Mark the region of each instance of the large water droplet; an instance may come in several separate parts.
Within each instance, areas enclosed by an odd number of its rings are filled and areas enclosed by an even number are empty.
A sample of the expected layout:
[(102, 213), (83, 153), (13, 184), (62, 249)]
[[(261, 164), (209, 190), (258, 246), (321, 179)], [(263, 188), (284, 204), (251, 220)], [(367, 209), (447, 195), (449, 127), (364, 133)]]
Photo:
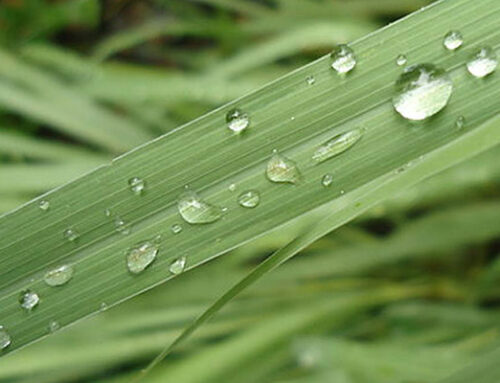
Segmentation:
[(258, 191), (254, 190), (248, 190), (250, 191), (243, 192), (238, 198), (238, 202), (242, 207), (249, 208), (253, 208), (257, 206), (259, 204), (260, 200), (260, 194)]
[(392, 100), (395, 110), (405, 118), (411, 120), (423, 120), (441, 111), (447, 104), (451, 96), (453, 87), (452, 81), (446, 72), (432, 64), (418, 64), (406, 68), (396, 82), (396, 93)]
[(5, 349), (11, 344), (11, 340), (10, 336), (4, 327), (0, 325), (0, 350), (4, 350)]
[(155, 259), (157, 255), (158, 251), (158, 246), (150, 242), (144, 242), (131, 249), (128, 253), (127, 258), (127, 266), (130, 272), (137, 274), (141, 272), (152, 263)]
[(65, 284), (72, 278), (73, 274), (73, 267), (70, 265), (63, 265), (47, 272), (44, 277), (44, 280), (47, 285), (55, 287), (56, 286), (60, 286)]
[(183, 256), (171, 263), (171, 264), (169, 267), (169, 271), (174, 274), (176, 275), (180, 274), (184, 271), (186, 264), (186, 258), (187, 257)]
[(129, 185), (130, 189), (133, 193), (137, 195), (141, 195), (144, 191), (146, 186), (144, 180), (138, 177), (134, 177), (129, 180)]
[(488, 47), (483, 47), (473, 55), (467, 63), (467, 68), (470, 73), (474, 76), (478, 78), (482, 78), (494, 72), (498, 65), (498, 61), (496, 53), (492, 48)]
[(443, 42), (444, 45), (447, 49), (452, 51), (458, 49), (463, 43), (463, 37), (460, 31), (449, 31), (445, 36)]
[(187, 192), (182, 194), (178, 202), (178, 210), (184, 220), (189, 223), (194, 224), (210, 223), (216, 221), (222, 217), (222, 209), (219, 207), (208, 203), (203, 200), (194, 192)]
[(326, 173), (322, 178), (321, 182), (324, 187), (328, 187), (332, 185), (333, 181), (333, 175), (329, 173)]
[(362, 136), (361, 130), (357, 129), (337, 135), (329, 140), (319, 147), (317, 148), (312, 157), (314, 161), (319, 163), (338, 155), (344, 152), (353, 146), (357, 142), (359, 141)]
[(336, 45), (331, 53), (332, 62), (331, 66), (336, 72), (340, 74), (344, 74), (349, 72), (355, 68), (357, 61), (353, 50), (348, 46), (344, 44)]
[(247, 114), (241, 110), (236, 108), (231, 110), (227, 112), (226, 116), (226, 120), (228, 128), (235, 133), (240, 133), (246, 129), (247, 129), (250, 124), (250, 120)]
[(49, 201), (45, 200), (41, 200), (39, 203), (39, 208), (44, 211), (46, 211), (50, 208), (50, 204)]
[(27, 311), (31, 311), (34, 307), (38, 305), (40, 299), (39, 298), (38, 294), (35, 293), (29, 290), (26, 290), (21, 293), (19, 297), (19, 302), (22, 308)]
[(406, 65), (407, 61), (407, 57), (405, 55), (401, 54), (399, 55), (398, 55), (396, 59), (396, 63), (398, 66), (402, 66)]
[(269, 180), (273, 182), (282, 183), (297, 183), (300, 179), (300, 172), (295, 162), (288, 158), (280, 154), (276, 151), (274, 151), (272, 156), (267, 164), (267, 169), (266, 173)]
[(178, 224), (174, 224), (171, 226), (171, 230), (173, 234), (179, 234), (182, 230), (182, 226)]
[(75, 241), (79, 236), (79, 234), (75, 229), (69, 228), (65, 230), (63, 234), (64, 238), (71, 242)]

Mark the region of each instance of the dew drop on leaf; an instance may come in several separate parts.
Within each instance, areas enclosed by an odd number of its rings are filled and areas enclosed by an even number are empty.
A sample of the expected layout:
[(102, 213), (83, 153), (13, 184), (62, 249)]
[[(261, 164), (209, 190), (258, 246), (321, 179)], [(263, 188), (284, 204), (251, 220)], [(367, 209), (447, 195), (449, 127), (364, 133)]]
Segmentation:
[(45, 200), (41, 200), (39, 203), (39, 207), (42, 211), (46, 211), (49, 210), (50, 206), (50, 205), (49, 201)]
[(124, 235), (126, 235), (130, 234), (130, 226), (126, 224), (126, 223), (122, 218), (118, 217), (116, 217), (114, 222), (115, 228), (116, 231)]
[(72, 278), (74, 271), (72, 265), (63, 265), (47, 272), (44, 276), (44, 280), (46, 284), (53, 287), (60, 286), (65, 284)]
[(339, 45), (335, 46), (331, 53), (330, 57), (332, 58), (331, 66), (337, 73), (342, 74), (348, 73), (354, 69), (357, 63), (357, 61), (353, 50), (348, 46), (344, 44)]
[(127, 266), (130, 272), (136, 274), (140, 273), (146, 269), (155, 259), (158, 253), (158, 246), (150, 242), (144, 242), (129, 250), (127, 257)]
[(399, 55), (398, 55), (396, 59), (396, 63), (398, 66), (402, 66), (406, 65), (407, 61), (407, 57), (405, 55), (401, 54)]
[(202, 199), (194, 192), (189, 191), (182, 194), (178, 202), (178, 210), (183, 219), (190, 224), (201, 224), (214, 222), (221, 218), (222, 214), (222, 209), (219, 207), (206, 202)]
[(130, 189), (133, 193), (137, 195), (141, 195), (144, 191), (146, 186), (144, 180), (138, 177), (132, 177), (128, 182)]
[(169, 271), (173, 274), (177, 275), (182, 273), (184, 271), (186, 264), (186, 257), (184, 256), (181, 257), (171, 263), (169, 267)]
[(64, 238), (71, 242), (75, 241), (79, 236), (79, 234), (75, 229), (69, 228), (65, 230), (63, 234)]
[(451, 79), (445, 71), (432, 64), (418, 64), (406, 68), (396, 82), (396, 92), (392, 100), (394, 107), (398, 113), (408, 120), (424, 120), (437, 113), (443, 109), (447, 104), (452, 94), (453, 86)]
[(19, 297), (19, 302), (22, 308), (27, 311), (31, 311), (33, 308), (37, 306), (40, 300), (38, 294), (29, 290), (28, 290), (21, 292), (21, 293)]
[(60, 325), (58, 321), (53, 320), (49, 322), (48, 328), (51, 333), (55, 332), (60, 329)]
[(360, 140), (363, 134), (361, 130), (357, 129), (339, 134), (335, 136), (317, 148), (312, 156), (313, 160), (319, 163), (338, 155), (344, 152), (350, 148), (356, 143)]
[(273, 182), (280, 183), (297, 183), (300, 179), (301, 175), (296, 163), (292, 160), (280, 154), (276, 151), (273, 151), (273, 154), (267, 164), (267, 168), (266, 173), (268, 179)]
[(310, 75), (306, 77), (306, 81), (308, 85), (313, 85), (315, 82), (316, 81), (314, 76)]
[(246, 191), (239, 195), (238, 199), (238, 203), (243, 207), (248, 208), (255, 208), (260, 202), (260, 194), (258, 191), (254, 190), (248, 190), (250, 191)]
[(455, 124), (457, 128), (459, 130), (465, 127), (466, 121), (465, 117), (464, 116), (460, 116), (458, 117), (457, 118)]
[(10, 336), (4, 327), (0, 325), (0, 350), (3, 350), (7, 348), (11, 343), (11, 338)]
[(478, 78), (482, 78), (494, 72), (498, 65), (498, 59), (496, 53), (492, 48), (488, 47), (483, 47), (473, 54), (469, 61), (467, 63), (467, 69), (473, 76)]
[(226, 120), (228, 128), (235, 133), (239, 134), (249, 127), (250, 123), (250, 120), (247, 114), (241, 110), (236, 108), (227, 112), (226, 116)]
[(322, 178), (321, 182), (324, 187), (328, 187), (332, 185), (333, 181), (333, 175), (329, 173), (326, 173)]
[(453, 51), (459, 48), (463, 43), (463, 37), (460, 31), (449, 31), (445, 36), (443, 40), (443, 44), (445, 48), (451, 51)]
[(178, 224), (174, 224), (171, 226), (171, 230), (173, 234), (179, 234), (182, 230), (182, 226)]

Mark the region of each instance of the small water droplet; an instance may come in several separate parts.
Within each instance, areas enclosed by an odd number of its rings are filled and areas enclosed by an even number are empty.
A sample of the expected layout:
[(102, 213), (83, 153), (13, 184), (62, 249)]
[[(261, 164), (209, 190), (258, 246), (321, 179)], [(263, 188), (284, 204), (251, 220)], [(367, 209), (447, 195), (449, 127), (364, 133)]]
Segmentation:
[(79, 234), (75, 229), (69, 228), (65, 230), (63, 234), (65, 239), (66, 239), (71, 242), (75, 241), (79, 236)]
[(333, 175), (329, 173), (323, 176), (321, 182), (324, 187), (328, 187), (332, 185), (333, 181)]
[(104, 210), (104, 212), (107, 217), (110, 217), (112, 214), (111, 210), (108, 208)]
[(181, 195), (178, 202), (178, 210), (183, 219), (190, 224), (197, 224), (210, 223), (216, 221), (222, 217), (222, 209), (219, 207), (208, 203), (203, 200), (194, 192), (190, 191)]
[(182, 226), (178, 224), (174, 224), (171, 226), (171, 230), (173, 234), (179, 234), (182, 230)]
[(133, 177), (128, 181), (130, 189), (133, 193), (137, 195), (141, 195), (144, 191), (146, 186), (145, 181), (138, 177)]
[(42, 211), (46, 211), (49, 210), (50, 206), (50, 202), (46, 200), (41, 200), (39, 203), (39, 207)]
[(406, 65), (407, 61), (407, 57), (405, 55), (401, 54), (399, 55), (398, 55), (396, 59), (396, 63), (398, 66), (402, 66)]
[(21, 293), (19, 297), (19, 302), (22, 308), (27, 311), (31, 311), (34, 307), (38, 305), (40, 299), (39, 298), (38, 294), (35, 293), (29, 290), (28, 290), (21, 292)]
[(10, 336), (4, 327), (0, 325), (0, 350), (4, 350), (5, 349), (11, 344), (11, 340)]
[(446, 72), (432, 64), (418, 64), (406, 68), (396, 82), (396, 93), (392, 100), (395, 110), (405, 118), (411, 120), (423, 120), (441, 111), (447, 104), (451, 96), (453, 87), (452, 81)]
[(55, 332), (60, 329), (60, 325), (58, 321), (53, 320), (49, 322), (48, 328), (51, 333)]
[(47, 272), (44, 277), (44, 280), (46, 284), (53, 287), (60, 286), (65, 284), (72, 278), (74, 271), (72, 265), (63, 265)]
[(179, 258), (173, 262), (171, 264), (169, 267), (169, 271), (174, 274), (176, 275), (180, 274), (184, 271), (186, 264), (186, 257), (184, 256)]
[(106, 311), (108, 308), (108, 304), (107, 306), (106, 302), (102, 302), (100, 305), (100, 308), (99, 308), (101, 312)]
[(247, 114), (241, 110), (236, 108), (227, 112), (226, 116), (226, 120), (228, 128), (235, 133), (240, 133), (247, 129), (250, 124), (250, 120)]
[(310, 75), (306, 77), (306, 81), (308, 85), (313, 85), (315, 82), (316, 81), (314, 76)]
[(332, 62), (331, 66), (336, 72), (340, 74), (344, 74), (349, 72), (354, 69), (357, 63), (355, 55), (353, 50), (348, 46), (344, 44), (339, 45), (335, 46), (331, 53)]
[(361, 139), (362, 133), (360, 129), (356, 129), (351, 131), (339, 134), (335, 136), (316, 149), (312, 157), (314, 161), (319, 163), (338, 155), (344, 152), (353, 146), (357, 142)]
[(300, 179), (300, 172), (295, 162), (288, 158), (280, 154), (276, 151), (274, 151), (272, 156), (267, 164), (267, 172), (266, 170), (267, 177), (270, 181), (280, 183), (297, 183)]
[(496, 53), (492, 48), (488, 47), (483, 47), (476, 52), (467, 63), (467, 69), (473, 76), (478, 78), (482, 78), (494, 72), (498, 65), (498, 61)]
[(443, 43), (443, 44), (447, 50), (453, 51), (459, 48), (463, 43), (463, 37), (460, 31), (450, 31), (444, 36)]
[(340, 194), (343, 195), (345, 194), (345, 190), (340, 190)]
[(232, 183), (233, 184), (230, 184), (228, 188), (230, 190), (228, 191), (234, 192), (236, 189), (236, 184)]
[(466, 120), (464, 116), (460, 116), (458, 117), (457, 118), (455, 124), (458, 130), (465, 128)]
[(124, 235), (126, 235), (130, 234), (130, 226), (126, 224), (126, 223), (122, 218), (118, 217), (116, 217), (115, 220), (114, 225), (115, 223), (115, 230), (120, 233)]
[(258, 191), (254, 190), (250, 190), (240, 194), (238, 198), (238, 202), (242, 207), (249, 208), (253, 208), (257, 206), (260, 202), (260, 194)]
[(150, 242), (144, 242), (129, 250), (127, 257), (127, 266), (130, 272), (136, 274), (140, 273), (154, 261), (157, 255), (158, 251), (158, 246)]

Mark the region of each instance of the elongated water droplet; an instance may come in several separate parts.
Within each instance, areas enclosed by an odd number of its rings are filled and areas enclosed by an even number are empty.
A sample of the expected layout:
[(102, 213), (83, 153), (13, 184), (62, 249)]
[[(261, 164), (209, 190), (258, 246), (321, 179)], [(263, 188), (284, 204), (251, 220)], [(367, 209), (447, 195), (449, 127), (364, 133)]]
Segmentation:
[(115, 230), (120, 233), (124, 235), (126, 235), (130, 234), (130, 226), (126, 224), (126, 223), (122, 218), (118, 217), (116, 217), (115, 220), (114, 225), (115, 223)]
[(396, 63), (398, 66), (402, 66), (406, 65), (407, 61), (407, 57), (405, 55), (401, 54), (399, 55), (398, 55), (396, 59)]
[(79, 234), (75, 229), (69, 228), (65, 230), (63, 234), (65, 239), (66, 239), (71, 242), (75, 241), (79, 236)]
[(74, 271), (72, 265), (63, 265), (47, 272), (44, 277), (44, 280), (46, 284), (53, 287), (60, 286), (65, 284), (72, 278)]
[(176, 275), (180, 274), (184, 271), (186, 264), (186, 258), (187, 257), (183, 256), (171, 263), (171, 264), (169, 267), (169, 271), (174, 274)]
[(338, 155), (344, 152), (353, 146), (357, 142), (361, 139), (362, 133), (360, 129), (356, 129), (351, 131), (340, 134), (337, 135), (316, 149), (312, 157), (314, 161), (319, 163)]
[(333, 181), (333, 175), (329, 173), (327, 173), (322, 177), (322, 181), (321, 182), (324, 187), (328, 187), (332, 185)]
[(301, 175), (299, 170), (295, 162), (288, 158), (280, 154), (275, 150), (274, 153), (270, 159), (267, 164), (267, 169), (266, 173), (269, 180), (273, 182), (282, 183), (297, 183), (300, 179)]
[(355, 55), (353, 50), (348, 46), (344, 44), (339, 45), (335, 46), (331, 53), (332, 62), (331, 66), (336, 72), (340, 74), (344, 74), (349, 72), (354, 69), (357, 63)]
[(238, 202), (242, 207), (249, 208), (253, 208), (257, 206), (260, 202), (260, 194), (258, 191), (254, 190), (250, 190), (240, 194), (238, 198)]
[(395, 110), (405, 118), (411, 120), (423, 120), (441, 111), (447, 104), (451, 96), (453, 87), (452, 81), (446, 72), (432, 64), (418, 64), (406, 68), (396, 82), (396, 93), (392, 100)]
[(31, 311), (34, 307), (38, 305), (40, 299), (39, 298), (38, 294), (35, 293), (29, 290), (26, 290), (21, 293), (19, 297), (19, 302), (22, 308), (27, 311)]
[(306, 77), (306, 81), (308, 85), (313, 85), (315, 82), (316, 81), (314, 76), (310, 75)]
[(4, 350), (5, 349), (11, 344), (11, 340), (10, 336), (4, 327), (0, 325), (0, 350)]
[(458, 130), (459, 128), (459, 130), (465, 127), (466, 121), (464, 116), (458, 116), (455, 124)]
[(467, 63), (467, 69), (473, 76), (478, 78), (482, 78), (494, 72), (498, 65), (498, 61), (496, 53), (492, 48), (488, 47), (483, 47), (476, 52)]
[(58, 321), (53, 320), (49, 322), (48, 328), (51, 333), (55, 332), (60, 329), (60, 325)]
[(449, 31), (445, 36), (443, 42), (443, 43), (447, 50), (453, 51), (459, 48), (463, 43), (463, 37), (460, 31)]
[(201, 224), (214, 222), (221, 218), (222, 214), (222, 209), (219, 207), (208, 203), (203, 200), (194, 192), (187, 192), (182, 194), (178, 202), (178, 210), (184, 220), (189, 223), (194, 224)]
[(174, 224), (171, 226), (171, 230), (173, 234), (179, 234), (182, 230), (182, 226), (178, 224)]
[(39, 207), (42, 211), (46, 211), (49, 210), (50, 206), (50, 205), (49, 201), (45, 200), (41, 200), (39, 203)]
[(249, 127), (250, 123), (250, 120), (247, 114), (240, 109), (236, 108), (231, 110), (227, 112), (226, 116), (226, 120), (228, 128), (235, 133), (239, 134)]
[(148, 267), (155, 259), (158, 253), (158, 246), (150, 242), (144, 242), (129, 250), (127, 257), (127, 266), (130, 272), (136, 274), (140, 273)]
[(145, 181), (138, 177), (134, 177), (129, 180), (129, 185), (130, 189), (133, 193), (137, 195), (141, 195), (144, 191), (146, 186)]

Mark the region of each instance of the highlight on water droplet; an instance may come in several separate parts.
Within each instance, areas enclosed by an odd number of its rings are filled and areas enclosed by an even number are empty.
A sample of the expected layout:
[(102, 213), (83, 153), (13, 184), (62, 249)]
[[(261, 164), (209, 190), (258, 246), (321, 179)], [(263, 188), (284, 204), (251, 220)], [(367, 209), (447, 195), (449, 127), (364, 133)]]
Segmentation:
[(266, 174), (268, 179), (273, 182), (280, 183), (297, 183), (300, 179), (301, 175), (296, 163), (292, 160), (280, 154), (275, 150), (272, 156), (268, 162), (267, 167)]
[(467, 69), (474, 77), (481, 78), (485, 77), (489, 75), (495, 71), (498, 65), (498, 60), (496, 52), (490, 47), (485, 47), (481, 48), (471, 56), (470, 60), (467, 63)]
[(204, 201), (195, 192), (189, 191), (181, 195), (178, 202), (178, 210), (182, 218), (187, 222), (191, 224), (202, 224), (215, 222), (222, 217), (222, 209), (219, 207)]
[(186, 264), (187, 259), (185, 258), (187, 257), (183, 256), (179, 258), (171, 263), (169, 267), (169, 271), (173, 274), (177, 275), (182, 273), (184, 271)]
[(333, 61), (332, 60), (331, 66), (337, 73), (342, 74), (348, 73), (354, 69), (357, 63), (357, 61), (353, 50), (348, 46), (344, 44), (339, 45), (335, 46), (330, 55)]
[(447, 104), (452, 94), (453, 86), (451, 79), (443, 69), (439, 68), (432, 64), (418, 64), (406, 68), (396, 81), (396, 92), (392, 100), (394, 108), (400, 115), (409, 120), (424, 120), (434, 115), (443, 109)]
[(31, 311), (33, 308), (37, 306), (40, 300), (38, 294), (29, 290), (22, 291), (19, 297), (19, 302), (22, 308), (27, 311)]
[(171, 226), (171, 230), (173, 234), (179, 234), (182, 230), (182, 226), (179, 224), (174, 224)]
[(306, 77), (306, 81), (308, 85), (313, 85), (315, 82), (316, 81), (314, 76), (312, 75), (310, 75)]
[(148, 241), (146, 241), (129, 250), (127, 257), (127, 266), (130, 272), (136, 274), (140, 273), (146, 269), (155, 259), (157, 255), (159, 250), (158, 246)]
[(54, 320), (53, 320), (49, 322), (48, 328), (51, 333), (55, 332), (60, 329), (60, 325), (58, 321)]
[(64, 231), (63, 235), (65, 239), (71, 242), (75, 241), (79, 236), (79, 234), (75, 229), (69, 228)]
[(248, 208), (255, 208), (260, 202), (260, 193), (256, 190), (248, 190), (239, 195), (238, 199), (238, 203), (243, 207)]
[(11, 339), (9, 334), (5, 328), (1, 325), (0, 326), (0, 350), (3, 350), (7, 348), (11, 343)]
[(146, 185), (144, 180), (138, 177), (133, 177), (128, 181), (129, 187), (132, 192), (137, 195), (141, 195), (144, 192)]
[(455, 125), (459, 130), (464, 128), (466, 123), (466, 120), (464, 116), (458, 116), (456, 120)]
[(463, 43), (463, 37), (461, 33), (461, 32), (455, 30), (449, 32), (444, 36), (443, 43), (443, 44), (447, 50), (453, 51), (459, 48)]
[(116, 217), (114, 222), (115, 228), (115, 230), (121, 234), (126, 235), (130, 234), (130, 226), (120, 217)]
[(324, 187), (328, 187), (332, 185), (333, 181), (333, 175), (329, 173), (326, 173), (322, 178), (321, 183)]
[(339, 134), (335, 136), (317, 148), (312, 157), (315, 162), (319, 163), (338, 155), (344, 152), (350, 148), (360, 140), (363, 134), (360, 129), (354, 129), (354, 130)]
[(65, 284), (72, 278), (74, 271), (72, 265), (62, 265), (47, 272), (44, 276), (44, 280), (46, 284), (53, 287), (60, 286)]
[(226, 120), (228, 128), (235, 133), (239, 134), (249, 127), (250, 123), (250, 120), (248, 115), (240, 109), (236, 108), (227, 112), (226, 116)]
[(50, 202), (46, 200), (41, 200), (39, 203), (39, 207), (42, 211), (46, 211), (49, 210), (50, 206)]

